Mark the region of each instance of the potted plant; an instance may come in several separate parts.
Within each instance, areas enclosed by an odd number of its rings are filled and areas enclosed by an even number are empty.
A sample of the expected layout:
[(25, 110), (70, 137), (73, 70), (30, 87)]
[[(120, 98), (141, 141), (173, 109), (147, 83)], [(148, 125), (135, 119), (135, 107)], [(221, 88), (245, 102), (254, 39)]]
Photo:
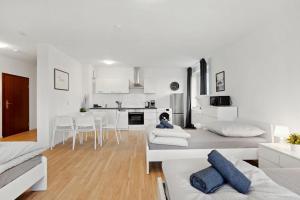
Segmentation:
[(80, 108), (80, 112), (86, 112), (86, 108), (82, 108), (84, 107)]
[(292, 133), (288, 136), (287, 140), (287, 144), (288, 143), (292, 145), (290, 146), (292, 151), (300, 151), (300, 134), (296, 133)]
[(87, 104), (88, 100), (88, 96), (86, 95), (85, 95), (81, 104), (80, 112), (87, 112), (88, 108), (87, 110), (87, 106), (88, 102)]

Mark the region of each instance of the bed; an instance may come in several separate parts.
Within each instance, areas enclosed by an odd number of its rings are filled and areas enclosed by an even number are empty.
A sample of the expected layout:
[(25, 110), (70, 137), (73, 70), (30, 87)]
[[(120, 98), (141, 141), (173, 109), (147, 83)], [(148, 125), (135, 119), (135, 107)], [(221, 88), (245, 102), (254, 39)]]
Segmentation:
[(225, 137), (203, 129), (187, 130), (191, 135), (188, 147), (183, 147), (168, 145), (159, 145), (150, 143), (146, 136), (146, 173), (149, 174), (149, 167), (151, 162), (161, 162), (167, 160), (177, 159), (196, 158), (205, 158), (211, 150), (216, 149), (220, 152), (225, 155), (229, 155), (239, 159), (246, 160), (257, 160), (258, 156), (258, 147), (259, 143), (272, 142), (273, 134), (273, 128), (271, 124), (253, 121), (240, 120), (238, 121), (242, 122), (256, 126), (266, 131), (263, 135), (256, 137), (247, 138)]
[(15, 199), (24, 192), (29, 189), (36, 191), (42, 191), (47, 189), (47, 158), (40, 154), (46, 149), (42, 146), (35, 142), (2, 142), (0, 145), (0, 195), (1, 199)]
[(225, 185), (216, 192), (208, 195), (197, 190), (190, 185), (189, 178), (191, 174), (211, 165), (204, 159), (194, 159), (176, 160), (164, 161), (162, 165), (165, 181), (158, 177), (158, 190), (157, 200), (179, 200), (183, 199), (188, 200), (211, 200), (226, 199), (230, 200), (241, 199), (254, 199), (263, 200), (267, 199), (278, 200), (283, 200), (287, 199), (300, 200), (300, 185), (298, 177), (300, 176), (300, 169), (265, 169), (265, 172), (241, 160), (229, 158), (230, 161), (251, 180), (252, 184), (251, 185), (250, 192), (246, 195), (237, 192), (228, 185)]

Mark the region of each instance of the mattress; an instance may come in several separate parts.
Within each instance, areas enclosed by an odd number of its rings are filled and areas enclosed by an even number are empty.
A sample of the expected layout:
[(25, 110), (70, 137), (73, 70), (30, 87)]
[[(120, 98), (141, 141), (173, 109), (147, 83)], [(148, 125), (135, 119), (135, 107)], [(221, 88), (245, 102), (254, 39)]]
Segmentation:
[(189, 144), (187, 147), (183, 147), (171, 145), (167, 145), (155, 144), (148, 142), (149, 148), (151, 150), (177, 149), (214, 149), (235, 148), (258, 148), (259, 143), (263, 143), (267, 142), (267, 139), (261, 136), (255, 137), (247, 137), (249, 138), (241, 137), (243, 138), (235, 137), (225, 137), (209, 131), (201, 129), (197, 129), (195, 130), (186, 130), (187, 132), (191, 134), (191, 138), (189, 140)]
[(9, 169), (0, 174), (0, 188), (1, 188), (8, 184), (20, 176), (36, 166), (42, 162), (42, 158), (41, 154), (30, 159), (25, 161), (20, 164)]
[(6, 152), (0, 154), (0, 165), (16, 158), (25, 154), (41, 149), (45, 149), (47, 148), (43, 145), (37, 142), (0, 142), (0, 152)]
[(0, 143), (0, 174), (8, 169), (13, 167), (23, 162), (40, 154), (46, 149), (42, 146), (35, 142), (4, 142)]
[(222, 200), (240, 200), (249, 199), (264, 200), (268, 199), (277, 200), (285, 200), (287, 199), (300, 200), (300, 196), (284, 187), (279, 185), (266, 175), (262, 170), (255, 167), (243, 161), (232, 158), (227, 158), (252, 181), (250, 191), (247, 195), (239, 193), (237, 191), (227, 184), (226, 184), (214, 193), (210, 194), (205, 194), (199, 191), (190, 185), (189, 178), (191, 174), (207, 167), (211, 165), (204, 159), (197, 159), (175, 160), (164, 161), (162, 164), (163, 171), (165, 179), (169, 192), (170, 200)]

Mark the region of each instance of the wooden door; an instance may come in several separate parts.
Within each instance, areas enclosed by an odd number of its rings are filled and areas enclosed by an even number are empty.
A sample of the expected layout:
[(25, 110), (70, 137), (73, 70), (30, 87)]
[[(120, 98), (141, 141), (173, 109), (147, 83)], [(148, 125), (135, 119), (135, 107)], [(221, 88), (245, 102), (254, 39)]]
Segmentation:
[(2, 72), (2, 136), (5, 137), (19, 133), (24, 132), (29, 130), (29, 78), (8, 74)]

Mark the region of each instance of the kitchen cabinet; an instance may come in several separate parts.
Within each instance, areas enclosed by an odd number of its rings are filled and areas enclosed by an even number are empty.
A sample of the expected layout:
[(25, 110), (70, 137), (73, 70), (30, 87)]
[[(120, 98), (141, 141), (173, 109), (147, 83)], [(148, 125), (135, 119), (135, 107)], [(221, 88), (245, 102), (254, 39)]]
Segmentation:
[(117, 124), (118, 129), (124, 130), (128, 130), (128, 110), (121, 110), (119, 113), (119, 119), (118, 126)]
[(145, 127), (149, 126), (150, 125), (157, 124), (157, 114), (156, 109), (151, 109), (149, 110), (145, 109), (144, 112), (144, 123)]
[(114, 109), (108, 109), (104, 110), (106, 114), (105, 117), (108, 125), (109, 124), (115, 124), (116, 118), (116, 110)]
[(132, 78), (131, 73), (132, 69), (125, 67), (98, 67), (100, 68), (95, 68), (96, 81), (95, 82), (95, 92), (98, 93), (129, 93), (129, 80), (131, 76)]
[(98, 93), (129, 93), (129, 80), (125, 78), (98, 78), (96, 79), (96, 83), (95, 92)]

